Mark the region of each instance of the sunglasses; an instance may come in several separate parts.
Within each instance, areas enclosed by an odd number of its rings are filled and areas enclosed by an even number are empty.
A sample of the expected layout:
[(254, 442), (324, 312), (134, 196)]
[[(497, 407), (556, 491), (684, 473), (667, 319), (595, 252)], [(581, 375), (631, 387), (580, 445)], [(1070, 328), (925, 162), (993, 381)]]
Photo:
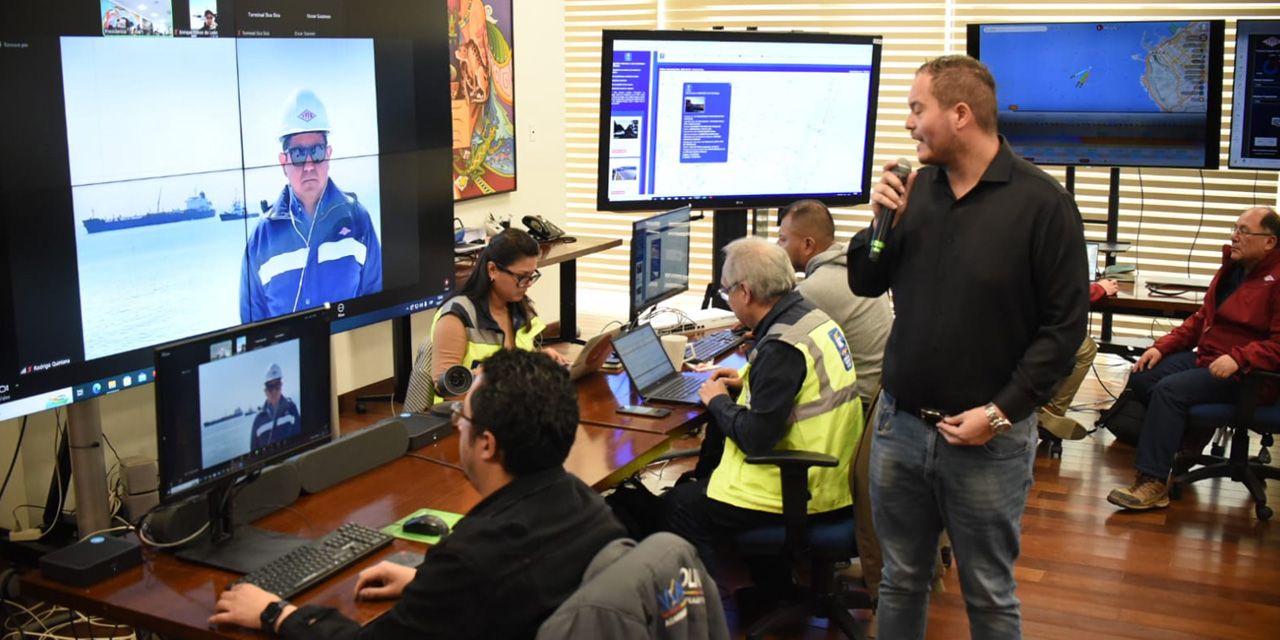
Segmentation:
[(293, 165), (297, 166), (301, 166), (305, 165), (306, 161), (310, 160), (314, 163), (318, 163), (322, 162), (326, 159), (327, 147), (327, 143), (322, 143), (304, 147), (289, 147), (285, 151)]
[(271, 383), (266, 383), (265, 388), (270, 391), (279, 390), (282, 386), (282, 382), (269, 382)]

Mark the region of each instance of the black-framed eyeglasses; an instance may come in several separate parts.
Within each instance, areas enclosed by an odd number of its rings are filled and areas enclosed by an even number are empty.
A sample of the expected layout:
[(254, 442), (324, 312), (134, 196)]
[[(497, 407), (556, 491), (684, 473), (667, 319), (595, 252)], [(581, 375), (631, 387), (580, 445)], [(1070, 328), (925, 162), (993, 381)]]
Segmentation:
[(284, 152), (289, 156), (290, 162), (296, 166), (304, 166), (308, 159), (315, 163), (320, 163), (326, 159), (327, 147), (327, 143), (320, 143), (308, 146), (289, 147)]
[(731, 294), (734, 289), (742, 284), (741, 281), (731, 285), (727, 287), (721, 287), (718, 292), (720, 297), (727, 303)]
[(520, 274), (513, 271), (506, 267), (499, 265), (494, 262), (495, 266), (501, 271), (514, 277), (517, 287), (523, 288), (531, 285), (541, 277), (541, 272), (535, 269), (531, 274)]
[(265, 389), (269, 391), (274, 391), (278, 390), (282, 388), (282, 382), (277, 380), (278, 381), (267, 382), (265, 385)]
[(1267, 232), (1253, 232), (1241, 227), (1237, 226), (1229, 228), (1230, 235), (1249, 236), (1274, 236), (1275, 234)]
[(464, 418), (469, 422), (474, 422), (474, 420), (463, 412), (463, 401), (455, 401), (451, 403), (450, 420), (452, 425), (456, 428), (459, 426), (459, 421)]

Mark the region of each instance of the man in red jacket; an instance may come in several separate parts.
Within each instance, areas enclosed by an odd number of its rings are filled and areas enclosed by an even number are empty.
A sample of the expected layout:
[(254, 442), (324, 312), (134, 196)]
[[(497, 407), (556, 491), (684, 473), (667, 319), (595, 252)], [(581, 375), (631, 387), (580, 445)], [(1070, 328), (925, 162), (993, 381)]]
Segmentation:
[(1149, 396), (1147, 412), (1136, 459), (1137, 478), (1131, 487), (1112, 490), (1107, 501), (1126, 509), (1141, 510), (1166, 507), (1169, 502), (1166, 481), (1184, 431), (1188, 408), (1196, 404), (1233, 402), (1239, 386), (1237, 374), (1255, 370), (1280, 370), (1280, 251), (1275, 251), (1280, 233), (1280, 217), (1272, 208), (1256, 207), (1245, 211), (1238, 219), (1229, 246), (1225, 246), (1223, 265), (1215, 276), (1200, 310), (1145, 352), (1136, 363), (1129, 385), (1140, 399)]

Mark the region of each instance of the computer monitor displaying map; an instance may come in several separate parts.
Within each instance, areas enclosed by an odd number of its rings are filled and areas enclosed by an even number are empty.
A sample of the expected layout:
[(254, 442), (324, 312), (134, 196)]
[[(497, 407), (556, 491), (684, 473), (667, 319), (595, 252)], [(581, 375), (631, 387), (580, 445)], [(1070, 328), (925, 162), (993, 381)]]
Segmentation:
[(996, 80), (999, 131), (1006, 137), (1016, 153), (1037, 164), (1130, 167), (1218, 168), (1219, 159), (1224, 27), (1222, 19), (1133, 22), (968, 24), (968, 53), (987, 64)]
[(1280, 20), (1239, 20), (1236, 24), (1235, 66), (1233, 80), (1230, 147), (1228, 162), (1230, 169), (1280, 170)]
[(865, 204), (869, 199), (881, 48), (880, 37), (840, 34), (709, 31), (604, 31), (602, 54), (597, 208), (607, 211), (660, 211), (688, 202), (698, 209), (739, 209), (783, 206), (801, 198), (816, 198), (831, 206)]

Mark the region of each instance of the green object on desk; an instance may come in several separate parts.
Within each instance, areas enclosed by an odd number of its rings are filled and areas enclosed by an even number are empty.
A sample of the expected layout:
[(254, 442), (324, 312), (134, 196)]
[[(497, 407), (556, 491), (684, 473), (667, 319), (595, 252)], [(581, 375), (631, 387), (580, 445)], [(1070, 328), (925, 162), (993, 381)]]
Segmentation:
[(450, 532), (454, 529), (459, 521), (463, 518), (462, 514), (429, 509), (420, 509), (383, 528), (382, 531), (389, 534), (403, 539), (431, 544), (440, 542), (441, 536), (431, 536), (408, 533), (403, 530), (403, 523), (413, 518), (424, 515), (435, 515), (443, 519), (449, 526)]
[(1137, 267), (1133, 264), (1115, 264), (1105, 268), (1102, 277), (1105, 278), (1123, 282), (1134, 282), (1135, 278), (1134, 273)]

